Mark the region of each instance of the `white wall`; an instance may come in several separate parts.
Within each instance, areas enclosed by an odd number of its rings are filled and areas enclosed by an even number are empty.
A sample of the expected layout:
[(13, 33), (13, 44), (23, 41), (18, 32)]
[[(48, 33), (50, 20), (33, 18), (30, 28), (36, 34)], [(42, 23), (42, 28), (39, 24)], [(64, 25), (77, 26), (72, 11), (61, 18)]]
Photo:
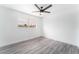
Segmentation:
[(77, 26), (76, 31), (76, 45), (79, 46), (79, 5), (77, 5), (78, 12), (77, 15), (78, 13), (77, 18), (77, 23), (76, 21), (77, 25), (76, 28)]
[[(3, 46), (14, 43), (26, 40), (34, 38), (42, 35), (42, 22), (41, 18), (30, 15), (17, 11), (9, 8), (0, 6), (0, 47)], [(18, 20), (22, 17), (27, 20), (28, 19), (27, 16), (29, 17), (30, 16), (30, 19), (35, 20), (37, 25), (36, 28), (26, 29), (28, 28), (21, 28), (17, 27)]]
[(43, 23), (44, 29), (43, 27), (44, 31), (44, 35), (45, 37), (53, 39), (59, 41), (71, 44), (79, 46), (79, 44), (76, 43), (79, 43), (79, 39), (77, 38), (76, 40), (76, 35), (78, 37), (79, 36), (77, 32), (78, 32), (79, 32), (79, 30), (77, 31), (77, 27), (79, 27), (79, 22), (77, 22), (77, 16), (78, 14), (77, 5), (70, 5), (66, 4), (68, 5), (57, 4), (53, 5), (53, 8), (52, 9), (53, 13), (46, 16), (45, 16), (43, 20), (44, 24)]

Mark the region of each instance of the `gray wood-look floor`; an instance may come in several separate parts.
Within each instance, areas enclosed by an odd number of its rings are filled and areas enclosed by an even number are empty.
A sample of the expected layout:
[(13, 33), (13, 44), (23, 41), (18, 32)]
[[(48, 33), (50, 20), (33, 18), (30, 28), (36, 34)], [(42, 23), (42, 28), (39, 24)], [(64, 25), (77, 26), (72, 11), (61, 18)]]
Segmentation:
[(79, 52), (79, 48), (75, 46), (68, 44), (57, 41), (49, 39), (43, 37), (40, 37), (36, 38), (29, 40), (21, 42), (14, 44), (3, 47), (0, 48), (0, 54), (78, 54)]

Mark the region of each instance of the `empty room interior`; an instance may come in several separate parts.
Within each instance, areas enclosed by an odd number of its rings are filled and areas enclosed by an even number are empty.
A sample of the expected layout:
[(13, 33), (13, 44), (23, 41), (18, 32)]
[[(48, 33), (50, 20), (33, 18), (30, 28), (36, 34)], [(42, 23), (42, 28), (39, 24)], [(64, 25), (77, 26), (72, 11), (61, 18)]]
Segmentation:
[(79, 54), (79, 4), (0, 4), (0, 54)]

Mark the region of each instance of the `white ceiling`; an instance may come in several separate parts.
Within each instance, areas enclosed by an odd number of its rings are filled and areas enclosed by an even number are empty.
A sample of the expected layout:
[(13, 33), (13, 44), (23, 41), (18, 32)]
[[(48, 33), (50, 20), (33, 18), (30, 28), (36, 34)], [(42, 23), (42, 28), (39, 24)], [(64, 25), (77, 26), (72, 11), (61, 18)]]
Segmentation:
[[(33, 4), (4, 4), (6, 5), (2, 5), (13, 9), (14, 9), (27, 13), (33, 15), (41, 17), (45, 15), (46, 14), (41, 15), (40, 14), (40, 13), (34, 12), (39, 10), (34, 6), (36, 5)], [(45, 7), (49, 5), (47, 4), (38, 4), (39, 7), (44, 6)], [(47, 11), (50, 11), (51, 12), (50, 8), (51, 9), (50, 7)]]
[[(38, 11), (38, 9), (33, 5), (35, 4), (4, 4), (6, 5), (1, 5), (4, 6), (14, 9), (19, 10), (19, 11), (27, 13), (33, 15), (41, 17), (47, 17), (48, 15), (52, 15), (50, 16), (55, 15), (56, 15), (68, 12), (72, 12), (77, 11), (77, 6), (79, 6), (78, 4), (51, 4), (54, 5), (50, 8), (46, 10), (52, 12), (50, 14), (48, 13), (49, 14), (45, 13), (42, 15), (38, 14), (40, 13), (36, 13), (33, 11)], [(48, 4), (38, 4), (39, 7), (42, 6), (46, 7)], [(79, 10), (79, 9), (78, 8), (78, 10)]]

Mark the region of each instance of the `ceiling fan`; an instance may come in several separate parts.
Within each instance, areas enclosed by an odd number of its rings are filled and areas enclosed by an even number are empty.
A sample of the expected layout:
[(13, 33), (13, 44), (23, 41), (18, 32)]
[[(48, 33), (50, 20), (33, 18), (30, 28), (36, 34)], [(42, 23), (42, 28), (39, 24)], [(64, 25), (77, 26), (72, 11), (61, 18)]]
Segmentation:
[(36, 12), (40, 12), (40, 16), (42, 12), (43, 13), (52, 13), (49, 11), (45, 11), (49, 8), (52, 7), (52, 4), (51, 4), (44, 8), (44, 6), (39, 7), (37, 4), (33, 4), (38, 8), (39, 11), (34, 11)]

